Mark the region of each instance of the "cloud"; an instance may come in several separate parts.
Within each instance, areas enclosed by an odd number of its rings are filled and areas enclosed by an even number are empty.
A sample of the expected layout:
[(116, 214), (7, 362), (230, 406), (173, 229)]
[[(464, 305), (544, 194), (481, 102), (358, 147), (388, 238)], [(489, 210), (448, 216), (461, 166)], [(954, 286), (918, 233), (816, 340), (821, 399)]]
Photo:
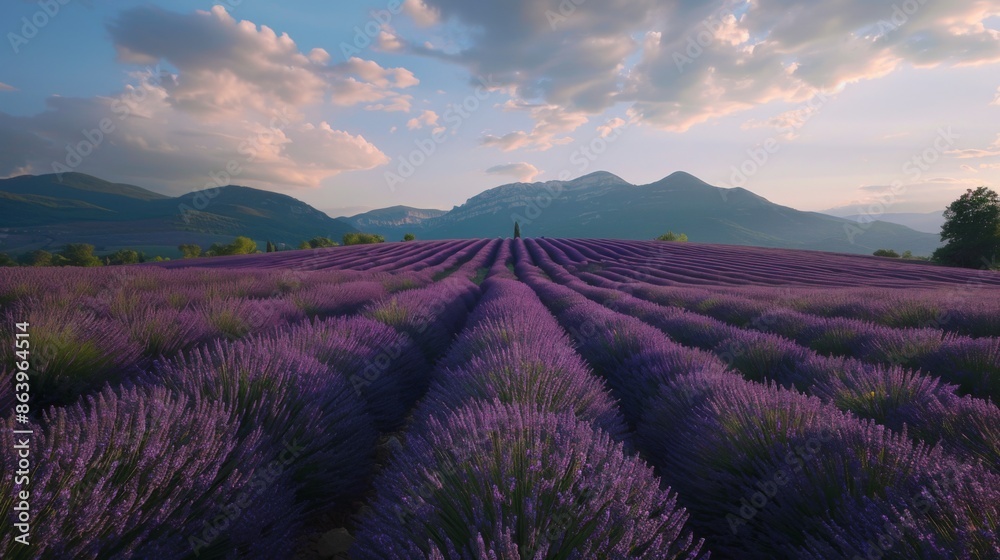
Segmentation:
[(542, 172), (533, 165), (525, 162), (511, 163), (498, 165), (491, 167), (484, 172), (489, 175), (512, 176), (520, 182), (530, 182)]
[(556, 105), (536, 104), (513, 101), (509, 101), (502, 106), (505, 111), (518, 112), (527, 112), (535, 121), (535, 125), (531, 131), (516, 131), (499, 136), (486, 134), (481, 140), (481, 145), (497, 147), (505, 152), (526, 148), (544, 152), (554, 146), (572, 142), (572, 138), (563, 135), (575, 130), (588, 121), (587, 116), (580, 112), (570, 112)]
[[(684, 131), (693, 126), (769, 103), (801, 103), (821, 93), (831, 95), (856, 82), (883, 77), (908, 64), (921, 67), (982, 65), (1000, 63), (1000, 34), (982, 23), (1000, 13), (995, 2), (979, 0), (957, 3), (917, 1), (905, 3), (888, 0), (848, 0), (818, 4), (808, 0), (725, 0), (721, 3), (672, 0), (609, 0), (601, 2), (542, 2), (518, 0), (500, 3), (468, 2), (464, 0), (424, 0), (425, 5), (438, 12), (438, 21), (463, 26), (468, 35), (443, 47), (407, 45), (407, 51), (463, 65), (475, 76), (489, 75), (519, 101), (556, 106), (567, 112), (593, 116), (619, 103), (627, 103), (630, 118), (665, 130)], [(526, 143), (525, 132), (504, 138), (502, 146)]]
[(978, 173), (978, 169), (977, 169), (966, 164), (964, 164), (959, 167), (963, 170), (972, 173)]
[(15, 87), (9, 85), (2, 82), (0, 82), (0, 91), (17, 91), (17, 88), (13, 88)]
[(985, 149), (974, 149), (952, 150), (946, 151), (945, 154), (958, 159), (969, 159), (986, 158), (1000, 156), (1000, 134), (998, 134), (995, 140)]
[(797, 137), (800, 129), (811, 119), (822, 110), (829, 98), (821, 93), (814, 98), (794, 109), (782, 113), (763, 121), (752, 119), (742, 124), (741, 129), (746, 130), (756, 128), (771, 128), (779, 131), (781, 137), (790, 140)]
[(597, 131), (600, 137), (605, 138), (612, 134), (614, 130), (626, 124), (626, 121), (620, 118), (616, 117), (597, 127)]
[(995, 105), (1000, 106), (1000, 87), (998, 87), (994, 100), (991, 103), (991, 105)]
[[(228, 176), (232, 183), (272, 189), (319, 186), (323, 180), (346, 171), (371, 169), (389, 163), (389, 158), (362, 135), (339, 129), (328, 119), (308, 119), (305, 112), (331, 102), (333, 106), (365, 105), (371, 110), (408, 110), (412, 97), (398, 92), (419, 82), (409, 69), (389, 68), (357, 58), (331, 66), (329, 54), (321, 48), (302, 53), (290, 37), (246, 21), (237, 22), (219, 5), (210, 11), (178, 14), (150, 6), (126, 11), (108, 27), (121, 61), (156, 66), (129, 75), (129, 82), (113, 97), (76, 98), (53, 96), (46, 100), (45, 110), (33, 116), (17, 117), (0, 112), (0, 142), (11, 147), (0, 151), (0, 176), (27, 169), (36, 174), (70, 170), (94, 174), (108, 179), (150, 185), (176, 194), (204, 187), (215, 176)], [(160, 61), (167, 61), (176, 73), (161, 70)]]
[[(0, 151), (0, 176), (16, 169), (29, 168), (36, 174), (70, 170), (88, 173), (112, 180), (154, 185), (176, 194), (201, 188), (210, 181), (212, 173), (230, 172), (232, 183), (279, 190), (297, 187), (318, 187), (322, 180), (345, 171), (369, 169), (388, 163), (388, 157), (362, 136), (335, 129), (326, 121), (313, 124), (297, 118), (290, 113), (263, 120), (236, 120), (217, 122), (207, 125), (197, 116), (179, 111), (169, 104), (166, 92), (152, 85), (135, 87), (114, 98), (48, 98), (45, 111), (29, 117), (15, 117), (0, 112), (0, 136), (12, 149)], [(226, 170), (231, 164), (240, 168), (236, 174)], [(140, 90), (145, 95), (141, 98), (133, 95)]]
[(411, 130), (419, 129), (424, 127), (437, 125), (440, 117), (437, 113), (431, 110), (424, 110), (419, 116), (411, 119), (407, 122), (407, 128)]
[(410, 71), (402, 68), (384, 68), (372, 61), (353, 58), (341, 64), (330, 66), (330, 53), (317, 47), (304, 54), (286, 33), (279, 35), (266, 25), (258, 26), (247, 20), (237, 21), (222, 6), (216, 5), (211, 10), (182, 14), (150, 6), (125, 11), (107, 26), (119, 59), (127, 63), (153, 65), (165, 60), (179, 71), (174, 79), (163, 83), (167, 102), (175, 108), (210, 119), (223, 119), (238, 116), (249, 110), (268, 115), (276, 109), (293, 110), (301, 106), (318, 103), (332, 90), (334, 103), (340, 105), (377, 101), (398, 96), (394, 90), (407, 88), (420, 83)]
[(957, 194), (982, 183), (975, 177), (959, 178), (939, 176), (921, 182), (895, 186), (885, 185), (867, 185), (858, 187), (857, 197), (852, 201), (843, 203), (842, 211), (850, 213), (880, 215), (884, 212), (925, 212), (942, 208), (955, 199)]
[(405, 50), (405, 43), (394, 33), (384, 28), (387, 26), (383, 26), (383, 30), (379, 32), (376, 38), (376, 47), (379, 51), (386, 52), (400, 52)]
[(405, 0), (403, 4), (403, 9), (418, 25), (426, 27), (434, 24), (439, 21), (440, 15), (438, 11), (431, 7), (422, 0)]

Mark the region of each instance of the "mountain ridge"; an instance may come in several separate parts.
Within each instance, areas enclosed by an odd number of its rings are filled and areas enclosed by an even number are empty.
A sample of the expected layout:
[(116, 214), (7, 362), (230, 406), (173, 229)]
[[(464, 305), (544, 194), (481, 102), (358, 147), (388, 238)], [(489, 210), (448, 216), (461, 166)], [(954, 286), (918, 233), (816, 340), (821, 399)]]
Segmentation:
[(0, 180), (0, 251), (16, 254), (38, 249), (54, 250), (68, 243), (91, 243), (101, 252), (127, 247), (146, 250), (165, 256), (178, 255), (177, 244), (192, 243), (207, 246), (213, 243), (227, 243), (240, 234), (250, 237), (261, 246), (267, 241), (294, 246), (306, 239), (323, 236), (339, 239), (345, 233), (358, 231), (344, 221), (335, 219), (305, 203), (285, 194), (235, 185), (191, 192), (175, 197), (165, 196), (136, 186), (109, 182), (82, 173), (66, 173), (61, 176), (55, 175), (21, 176)]
[[(941, 243), (936, 236), (896, 224), (878, 221), (863, 224), (817, 212), (807, 212), (776, 204), (746, 189), (715, 187), (685, 171), (676, 171), (660, 180), (643, 185), (634, 185), (609, 172), (599, 171), (569, 181), (517, 182), (493, 187), (473, 196), (443, 215), (409, 223), (404, 228), (373, 224), (373, 232), (393, 238), (409, 231), (422, 239), (437, 239), (510, 235), (515, 221), (519, 221), (524, 235), (557, 237), (651, 239), (669, 230), (686, 233), (692, 241), (868, 254), (879, 248), (909, 250), (918, 255), (928, 255)], [(367, 213), (352, 218), (363, 218)]]

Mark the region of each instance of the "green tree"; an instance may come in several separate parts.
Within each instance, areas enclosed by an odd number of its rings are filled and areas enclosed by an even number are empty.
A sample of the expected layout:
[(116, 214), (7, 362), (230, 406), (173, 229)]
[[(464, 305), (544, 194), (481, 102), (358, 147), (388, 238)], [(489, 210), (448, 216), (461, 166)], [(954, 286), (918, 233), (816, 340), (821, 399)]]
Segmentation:
[(270, 253), (275, 251), (275, 248), (273, 243), (269, 240), (266, 243), (266, 253)]
[(182, 252), (183, 258), (194, 258), (199, 257), (202, 253), (202, 249), (199, 245), (195, 244), (182, 244), (177, 247)]
[(994, 262), (1000, 249), (1000, 195), (984, 186), (974, 190), (970, 189), (951, 204), (944, 213), (945, 223), (942, 227), (941, 240), (947, 244), (935, 251), (932, 259), (945, 265), (978, 268), (984, 264)]
[(67, 244), (59, 254), (66, 259), (66, 266), (91, 267), (101, 266), (103, 264), (101, 260), (93, 254), (95, 248), (92, 244)]
[(17, 262), (13, 259), (6, 253), (0, 253), (0, 267), (10, 267), (17, 266)]
[(243, 236), (239, 236), (228, 246), (230, 251), (228, 254), (235, 255), (241, 255), (252, 254), (257, 251), (256, 243), (250, 238)]
[(521, 236), (520, 228), (519, 223), (518, 221), (515, 221), (514, 232), (513, 237), (516, 238), (520, 238)]
[(385, 241), (383, 235), (364, 233), (348, 233), (343, 235), (343, 245), (347, 246), (349, 245), (368, 244), (381, 243)]
[(20, 264), (27, 266), (53, 266), (53, 256), (50, 252), (39, 249), (21, 255), (18, 260)]
[(125, 249), (120, 249), (107, 257), (107, 264), (114, 265), (120, 265), (135, 264), (140, 262), (140, 257), (139, 253), (133, 250)]
[(411, 233), (405, 233), (402, 240), (405, 242), (412, 241), (416, 239), (415, 235)]
[(304, 249), (327, 248), (340, 246), (338, 243), (326, 237), (315, 237), (302, 243), (299, 248)]
[(667, 233), (660, 236), (655, 239), (659, 241), (684, 242), (688, 242), (688, 237), (682, 233), (676, 234), (672, 231), (668, 231)]
[(238, 236), (232, 243), (224, 245), (216, 243), (211, 246), (208, 252), (209, 255), (214, 256), (241, 255), (252, 254), (257, 251), (256, 243), (248, 237), (242, 236)]
[(879, 249), (873, 252), (874, 256), (894, 258), (900, 258), (900, 254), (891, 249)]

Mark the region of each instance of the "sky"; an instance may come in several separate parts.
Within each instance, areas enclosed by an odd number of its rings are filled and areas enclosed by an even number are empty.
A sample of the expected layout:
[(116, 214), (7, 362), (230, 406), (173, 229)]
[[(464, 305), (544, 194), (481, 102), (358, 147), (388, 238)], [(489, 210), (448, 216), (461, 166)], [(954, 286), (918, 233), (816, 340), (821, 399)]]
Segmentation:
[(0, 13), (0, 178), (73, 170), (174, 195), (229, 183), (287, 193), (335, 216), (395, 205), (448, 209), (489, 188), (511, 182), (566, 180), (604, 169), (638, 185), (682, 170), (717, 186), (746, 188), (777, 203), (805, 210), (839, 209), (843, 214), (939, 211), (970, 187), (1000, 187), (1000, 3), (995, 0), (748, 0), (500, 0), (261, 1), (5, 0)]

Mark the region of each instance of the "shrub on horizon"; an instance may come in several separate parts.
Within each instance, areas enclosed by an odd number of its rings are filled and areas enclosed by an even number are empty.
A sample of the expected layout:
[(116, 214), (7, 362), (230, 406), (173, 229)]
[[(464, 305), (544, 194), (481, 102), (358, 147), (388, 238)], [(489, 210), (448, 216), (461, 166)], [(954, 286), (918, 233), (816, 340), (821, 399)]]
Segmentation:
[(686, 234), (680, 233), (676, 233), (669, 231), (665, 234), (661, 235), (656, 238), (657, 241), (678, 242), (687, 242), (688, 238)]
[(342, 241), (344, 246), (364, 244), (373, 244), (385, 242), (383, 235), (364, 233), (353, 232), (344, 234)]

